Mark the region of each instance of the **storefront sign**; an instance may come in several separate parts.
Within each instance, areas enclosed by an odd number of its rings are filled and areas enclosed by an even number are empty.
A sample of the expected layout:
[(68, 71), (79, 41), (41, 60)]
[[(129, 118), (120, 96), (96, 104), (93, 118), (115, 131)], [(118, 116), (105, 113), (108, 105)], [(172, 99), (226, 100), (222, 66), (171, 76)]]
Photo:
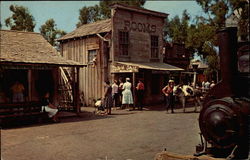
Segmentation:
[(114, 64), (116, 65), (112, 65), (111, 69), (111, 73), (127, 73), (138, 72), (139, 68), (136, 66), (126, 65)]
[(125, 20), (124, 23), (124, 30), (128, 31), (132, 31), (130, 30), (135, 31), (142, 32), (155, 33), (156, 31), (156, 25), (154, 25), (147, 23), (143, 23), (132, 21)]

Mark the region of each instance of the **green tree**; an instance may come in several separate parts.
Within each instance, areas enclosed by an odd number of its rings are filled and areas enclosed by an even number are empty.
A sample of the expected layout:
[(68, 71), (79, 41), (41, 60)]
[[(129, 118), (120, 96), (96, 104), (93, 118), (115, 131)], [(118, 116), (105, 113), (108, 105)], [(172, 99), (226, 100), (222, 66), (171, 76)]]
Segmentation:
[(204, 19), (200, 17), (196, 17), (197, 20), (195, 25), (191, 25), (188, 30), (188, 34), (187, 39), (185, 44), (188, 49), (192, 51), (192, 53), (197, 53), (203, 60), (207, 62), (208, 66), (204, 73), (206, 75), (213, 75), (214, 73), (218, 73), (219, 67), (219, 57), (218, 57), (216, 49), (217, 43), (216, 29), (217, 27), (212, 25), (209, 23)]
[(142, 7), (145, 4), (146, 0), (129, 0), (125, 1), (115, 0), (101, 0), (98, 5), (86, 7), (86, 6), (80, 9), (79, 12), (79, 21), (76, 25), (76, 27), (80, 27), (81, 25), (91, 23), (99, 20), (111, 18), (111, 10), (110, 5), (114, 4), (115, 3), (126, 4), (132, 6)]
[(170, 42), (185, 44), (185, 48), (189, 51), (192, 56), (196, 53), (205, 61), (207, 62), (209, 67), (205, 72), (205, 74), (209, 75), (210, 74), (218, 71), (218, 57), (216, 53), (216, 26), (211, 25), (211, 24), (208, 20), (203, 17), (200, 17), (196, 16), (195, 19), (196, 20), (195, 24), (190, 24), (191, 16), (186, 12), (188, 11), (184, 10), (181, 18), (178, 17), (180, 16), (176, 16), (170, 20), (166, 18), (166, 24), (164, 29), (165, 31), (165, 36), (167, 41), (172, 41)]
[(46, 21), (45, 24), (41, 25), (40, 29), (39, 29), (41, 34), (42, 34), (45, 39), (53, 46), (59, 47), (58, 46), (58, 44), (56, 40), (57, 39), (66, 34), (66, 32), (62, 30), (60, 30), (56, 27), (56, 23), (55, 23), (54, 19), (50, 19)]
[(179, 17), (180, 16), (175, 16), (174, 18), (169, 21), (169, 20), (167, 17), (165, 24), (166, 24), (164, 28), (165, 39), (168, 41), (173, 41), (171, 42), (183, 44), (186, 42), (188, 29), (189, 25), (190, 15), (186, 12), (188, 11), (184, 10), (182, 16), (181, 20)]
[(202, 8), (204, 12), (208, 15), (210, 24), (215, 26), (218, 28), (224, 27), (225, 25), (226, 19), (236, 11), (239, 16), (240, 16), (239, 21), (239, 30), (238, 35), (242, 37), (246, 40), (248, 36), (249, 32), (249, 0), (196, 0), (196, 1)]
[(191, 25), (188, 29), (187, 38), (185, 42), (185, 47), (192, 51), (193, 53), (195, 52), (200, 56), (205, 59), (208, 54), (213, 50), (214, 46), (216, 46), (216, 37), (215, 35), (216, 31), (216, 27), (213, 26), (209, 24), (199, 22), (199, 23), (195, 25)]
[[(234, 12), (240, 16), (238, 26), (239, 29), (238, 34), (243, 40), (249, 40), (249, 0), (226, 0), (228, 1), (220, 0), (195, 0), (202, 8), (204, 12), (208, 15), (208, 19), (199, 17), (196, 18), (203, 22), (199, 22), (197, 28), (193, 30), (194, 31), (188, 35), (190, 39), (198, 38), (203, 41), (193, 41), (195, 43), (191, 45), (195, 48), (200, 48), (198, 52), (205, 57), (209, 67), (204, 73), (208, 75), (215, 72), (218, 72), (219, 68), (219, 58), (215, 51), (214, 46), (217, 46), (216, 35), (216, 31), (220, 28), (225, 26), (226, 19)], [(203, 31), (200, 35), (199, 31)]]
[(76, 26), (77, 26), (77, 28), (84, 24), (86, 24), (94, 22), (102, 19), (101, 16), (100, 11), (100, 7), (97, 5), (93, 6), (87, 7), (86, 6), (80, 9), (79, 12), (80, 13), (79, 17), (79, 21)]
[(5, 23), (8, 28), (9, 26), (11, 30), (28, 31), (33, 32), (34, 30), (35, 25), (35, 21), (33, 17), (29, 12), (28, 8), (26, 8), (22, 6), (14, 5), (12, 5), (8, 8), (13, 12), (12, 16), (5, 19)]

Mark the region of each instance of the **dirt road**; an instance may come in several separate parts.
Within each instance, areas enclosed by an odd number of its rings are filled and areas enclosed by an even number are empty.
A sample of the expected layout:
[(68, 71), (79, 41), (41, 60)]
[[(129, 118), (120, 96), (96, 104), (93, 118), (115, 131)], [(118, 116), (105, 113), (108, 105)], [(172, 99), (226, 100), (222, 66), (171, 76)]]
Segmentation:
[[(178, 109), (175, 114), (168, 114), (161, 108), (157, 108), (140, 111), (135, 111), (117, 110), (113, 111), (113, 115), (107, 116), (97, 116), (92, 114), (93, 108), (85, 108), (82, 117), (71, 117), (63, 118), (61, 123), (20, 127), (12, 129), (3, 129), (1, 133), (1, 150), (3, 160), (152, 160), (157, 152), (163, 151), (165, 147), (169, 151), (184, 154), (194, 154), (195, 146), (199, 143), (198, 113), (183, 113)], [(194, 108), (188, 108), (190, 112)]]

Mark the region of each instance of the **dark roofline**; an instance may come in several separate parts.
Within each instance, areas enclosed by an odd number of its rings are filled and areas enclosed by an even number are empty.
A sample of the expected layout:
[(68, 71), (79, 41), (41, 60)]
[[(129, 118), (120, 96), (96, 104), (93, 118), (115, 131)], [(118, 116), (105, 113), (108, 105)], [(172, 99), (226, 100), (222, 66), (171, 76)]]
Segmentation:
[(85, 64), (60, 64), (44, 63), (36, 63), (26, 62), (28, 63), (24, 62), (18, 62), (4, 61), (0, 61), (0, 64), (13, 65), (13, 64), (20, 65), (34, 65), (32, 66), (46, 65), (58, 67), (60, 66), (67, 67), (87, 67), (87, 65)]
[(169, 14), (155, 11), (146, 9), (144, 8), (136, 7), (134, 6), (130, 6), (118, 3), (115, 3), (109, 6), (114, 9), (118, 8), (132, 11), (146, 14), (152, 15), (154, 16), (166, 18)]

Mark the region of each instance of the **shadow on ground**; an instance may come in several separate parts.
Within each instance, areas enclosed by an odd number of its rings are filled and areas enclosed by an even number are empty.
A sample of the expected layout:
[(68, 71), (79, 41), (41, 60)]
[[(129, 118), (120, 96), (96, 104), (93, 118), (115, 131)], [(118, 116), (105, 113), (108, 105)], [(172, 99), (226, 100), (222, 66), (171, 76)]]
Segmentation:
[[(122, 109), (124, 110), (114, 110), (111, 115), (99, 114), (94, 114), (97, 112), (91, 107), (84, 107), (82, 108), (82, 112), (77, 115), (76, 113), (70, 112), (60, 112), (59, 116), (60, 118), (60, 122), (58, 123), (67, 123), (83, 121), (96, 120), (100, 119), (113, 118), (120, 116), (135, 114), (138, 112), (151, 111), (166, 111), (165, 105), (163, 104), (161, 105), (147, 106), (141, 111), (136, 108), (135, 110), (129, 111)], [(42, 121), (39, 121), (39, 118), (35, 116), (31, 116), (29, 117), (20, 117), (10, 118), (2, 120), (2, 124), (0, 128), (5, 129), (21, 128), (30, 127), (34, 127), (46, 125), (51, 125), (56, 124), (46, 117), (46, 119), (42, 119)], [(180, 104), (176, 104), (175, 107), (175, 114), (182, 114), (195, 113), (192, 105), (188, 104), (186, 108), (186, 112), (184, 113), (182, 112), (182, 108)], [(198, 112), (200, 110), (199, 106), (198, 108)]]
[[(57, 123), (51, 121), (51, 119), (47, 118), (43, 118), (42, 120), (37, 117), (33, 116), (28, 116), (30, 117), (19, 117), (4, 119), (2, 120), (2, 124), (0, 127), (0, 128), (5, 129), (23, 128), (28, 127), (34, 127), (46, 125), (52, 125)], [(76, 113), (68, 112), (60, 112), (59, 115), (60, 122), (58, 123), (66, 123), (84, 121), (101, 119), (112, 118), (114, 117), (111, 115), (101, 115), (95, 114), (91, 111), (83, 111), (77, 115)]]
[[(147, 111), (166, 111), (166, 107), (165, 104), (160, 104), (158, 105), (152, 106), (148, 106), (144, 107), (144, 110)], [(178, 103), (174, 105), (174, 110), (180, 110), (180, 112), (183, 108), (181, 104)], [(185, 108), (186, 110), (190, 110), (190, 108), (194, 108), (194, 104), (190, 103), (188, 103)], [(184, 113), (194, 113), (194, 111), (187, 111)], [(198, 112), (200, 109), (200, 107), (197, 107)]]

